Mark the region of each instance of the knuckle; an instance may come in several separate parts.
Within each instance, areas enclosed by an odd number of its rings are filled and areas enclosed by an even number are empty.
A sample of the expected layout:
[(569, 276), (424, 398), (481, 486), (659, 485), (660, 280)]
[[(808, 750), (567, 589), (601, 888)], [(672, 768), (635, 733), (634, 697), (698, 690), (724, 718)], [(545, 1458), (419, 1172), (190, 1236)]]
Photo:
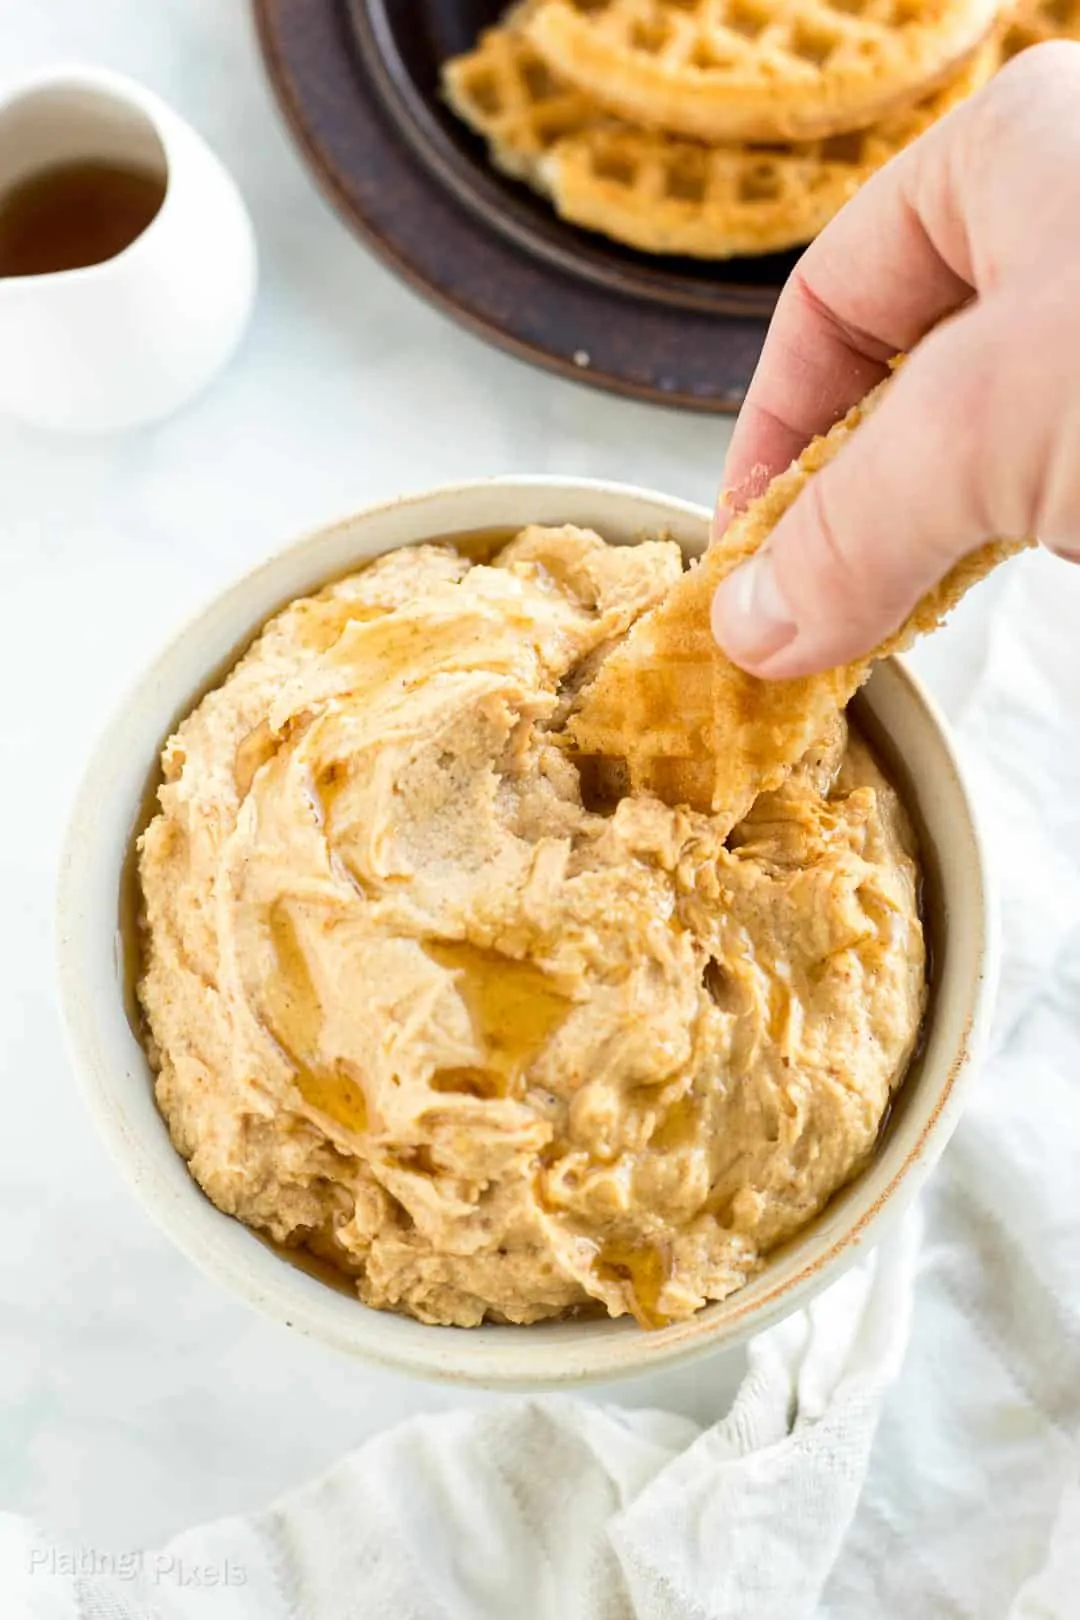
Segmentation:
[(845, 532), (838, 526), (833, 508), (834, 503), (830, 493), (832, 481), (826, 477), (818, 476), (811, 479), (803, 493), (803, 499), (806, 504), (806, 519), (812, 527), (815, 547), (814, 567), (822, 588), (843, 597), (848, 592), (852, 579), (850, 543), (841, 536)]
[(818, 620), (842, 621), (854, 635), (875, 624), (877, 606), (874, 573), (861, 527), (841, 519), (834, 479), (824, 474), (811, 478), (800, 497), (804, 538), (796, 562), (803, 605)]
[(1003, 366), (997, 345), (983, 341), (982, 328), (959, 325), (930, 334), (919, 352), (920, 372), (909, 415), (917, 427), (917, 446), (912, 457), (915, 466), (938, 469), (933, 486), (921, 485), (914, 502), (922, 518), (913, 528), (912, 543), (945, 563), (952, 559), (958, 537), (985, 538), (1002, 530), (1020, 532), (1024, 528), (1023, 501), (1015, 454), (1008, 453), (1016, 435), (1016, 379), (1011, 367)]

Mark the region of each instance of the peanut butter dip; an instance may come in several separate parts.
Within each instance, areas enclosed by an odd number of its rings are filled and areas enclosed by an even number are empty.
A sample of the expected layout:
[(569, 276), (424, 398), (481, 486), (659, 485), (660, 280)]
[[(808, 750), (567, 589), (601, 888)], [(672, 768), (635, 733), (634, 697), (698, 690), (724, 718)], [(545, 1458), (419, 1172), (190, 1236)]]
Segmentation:
[(401, 550), (282, 612), (165, 745), (159, 811), (140, 840), (143, 970), (140, 986), (159, 1105), (194, 1177), (216, 1205), (282, 1244), (310, 1249), (352, 1277), (362, 1300), (434, 1323), (529, 1322), (591, 1305), (656, 1327), (736, 1290), (864, 1164), (916, 1039), (925, 999), (925, 961), (913, 837), (899, 800), (865, 745), (839, 718), (779, 791), (762, 795), (728, 838), (708, 814), (670, 807), (647, 793), (605, 796), (603, 774), (574, 756), (563, 728), (575, 696), (613, 644), (680, 577), (681, 552), (669, 541), (612, 547), (589, 531), (527, 527), (485, 565), (438, 543)]

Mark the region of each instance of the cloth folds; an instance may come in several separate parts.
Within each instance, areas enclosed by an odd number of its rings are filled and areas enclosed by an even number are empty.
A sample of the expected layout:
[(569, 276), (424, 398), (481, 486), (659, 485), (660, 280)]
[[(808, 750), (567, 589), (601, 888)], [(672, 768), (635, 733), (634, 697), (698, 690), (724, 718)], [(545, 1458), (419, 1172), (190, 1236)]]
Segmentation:
[(733, 1620), (793, 1620), (812, 1613), (859, 1498), (884, 1388), (897, 1369), (907, 1335), (917, 1224), (909, 1219), (877, 1252), (807, 1307), (757, 1339), (750, 1348), (748, 1373), (727, 1418), (707, 1429), (668, 1413), (602, 1407), (564, 1395), (507, 1400), (491, 1412), (416, 1418), (375, 1439), (326, 1474), (257, 1515), (192, 1530), (139, 1559), (136, 1569), (72, 1572), (27, 1525), (10, 1517), (0, 1528), (0, 1566), (15, 1574), (27, 1618), (51, 1620), (369, 1620), (692, 1620), (720, 1614)]

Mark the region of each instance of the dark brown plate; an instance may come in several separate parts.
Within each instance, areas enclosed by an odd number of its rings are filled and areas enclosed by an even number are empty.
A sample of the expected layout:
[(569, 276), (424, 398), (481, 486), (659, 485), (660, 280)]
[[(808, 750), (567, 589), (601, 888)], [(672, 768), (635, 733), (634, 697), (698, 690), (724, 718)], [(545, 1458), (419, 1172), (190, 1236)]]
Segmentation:
[(490, 168), (483, 145), (450, 114), (438, 95), (439, 65), (446, 57), (468, 48), (502, 8), (498, 0), (253, 0), (265, 59), (281, 104), (315, 174), (340, 210), (378, 255), (427, 297), (479, 334), (529, 361), (608, 390), (703, 411), (732, 412), (742, 401), (780, 287), (794, 261), (792, 254), (717, 263), (649, 257), (562, 222), (538, 196)]

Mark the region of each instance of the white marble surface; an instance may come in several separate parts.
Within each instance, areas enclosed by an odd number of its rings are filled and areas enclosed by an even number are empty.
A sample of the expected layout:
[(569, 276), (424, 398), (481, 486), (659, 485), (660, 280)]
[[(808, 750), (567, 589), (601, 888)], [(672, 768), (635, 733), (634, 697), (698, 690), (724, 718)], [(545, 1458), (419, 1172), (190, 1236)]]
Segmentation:
[[(0, 1051), (5, 1093), (0, 1145), (0, 1507), (19, 1510), (87, 1546), (126, 1548), (162, 1539), (186, 1523), (258, 1504), (398, 1417), (464, 1399), (450, 1391), (364, 1370), (247, 1313), (169, 1249), (122, 1187), (94, 1137), (65, 1060), (52, 980), (51, 889), (58, 844), (77, 769), (112, 702), (166, 635), (205, 596), (290, 535), (380, 497), (455, 477), (506, 471), (552, 471), (621, 477), (708, 502), (719, 478), (727, 432), (723, 423), (616, 400), (530, 370), (453, 327), (366, 257), (317, 195), (281, 127), (261, 72), (245, 0), (0, 0), (3, 78), (58, 59), (97, 61), (136, 75), (166, 97), (209, 138), (236, 175), (255, 219), (263, 268), (255, 323), (237, 360), (207, 395), (158, 429), (98, 440), (56, 439), (0, 421), (0, 688), (6, 696), (0, 726)], [(622, 1401), (669, 1405), (703, 1419), (723, 1411), (740, 1368), (737, 1355), (605, 1392)], [(963, 682), (992, 591), (921, 661), (946, 699)]]

